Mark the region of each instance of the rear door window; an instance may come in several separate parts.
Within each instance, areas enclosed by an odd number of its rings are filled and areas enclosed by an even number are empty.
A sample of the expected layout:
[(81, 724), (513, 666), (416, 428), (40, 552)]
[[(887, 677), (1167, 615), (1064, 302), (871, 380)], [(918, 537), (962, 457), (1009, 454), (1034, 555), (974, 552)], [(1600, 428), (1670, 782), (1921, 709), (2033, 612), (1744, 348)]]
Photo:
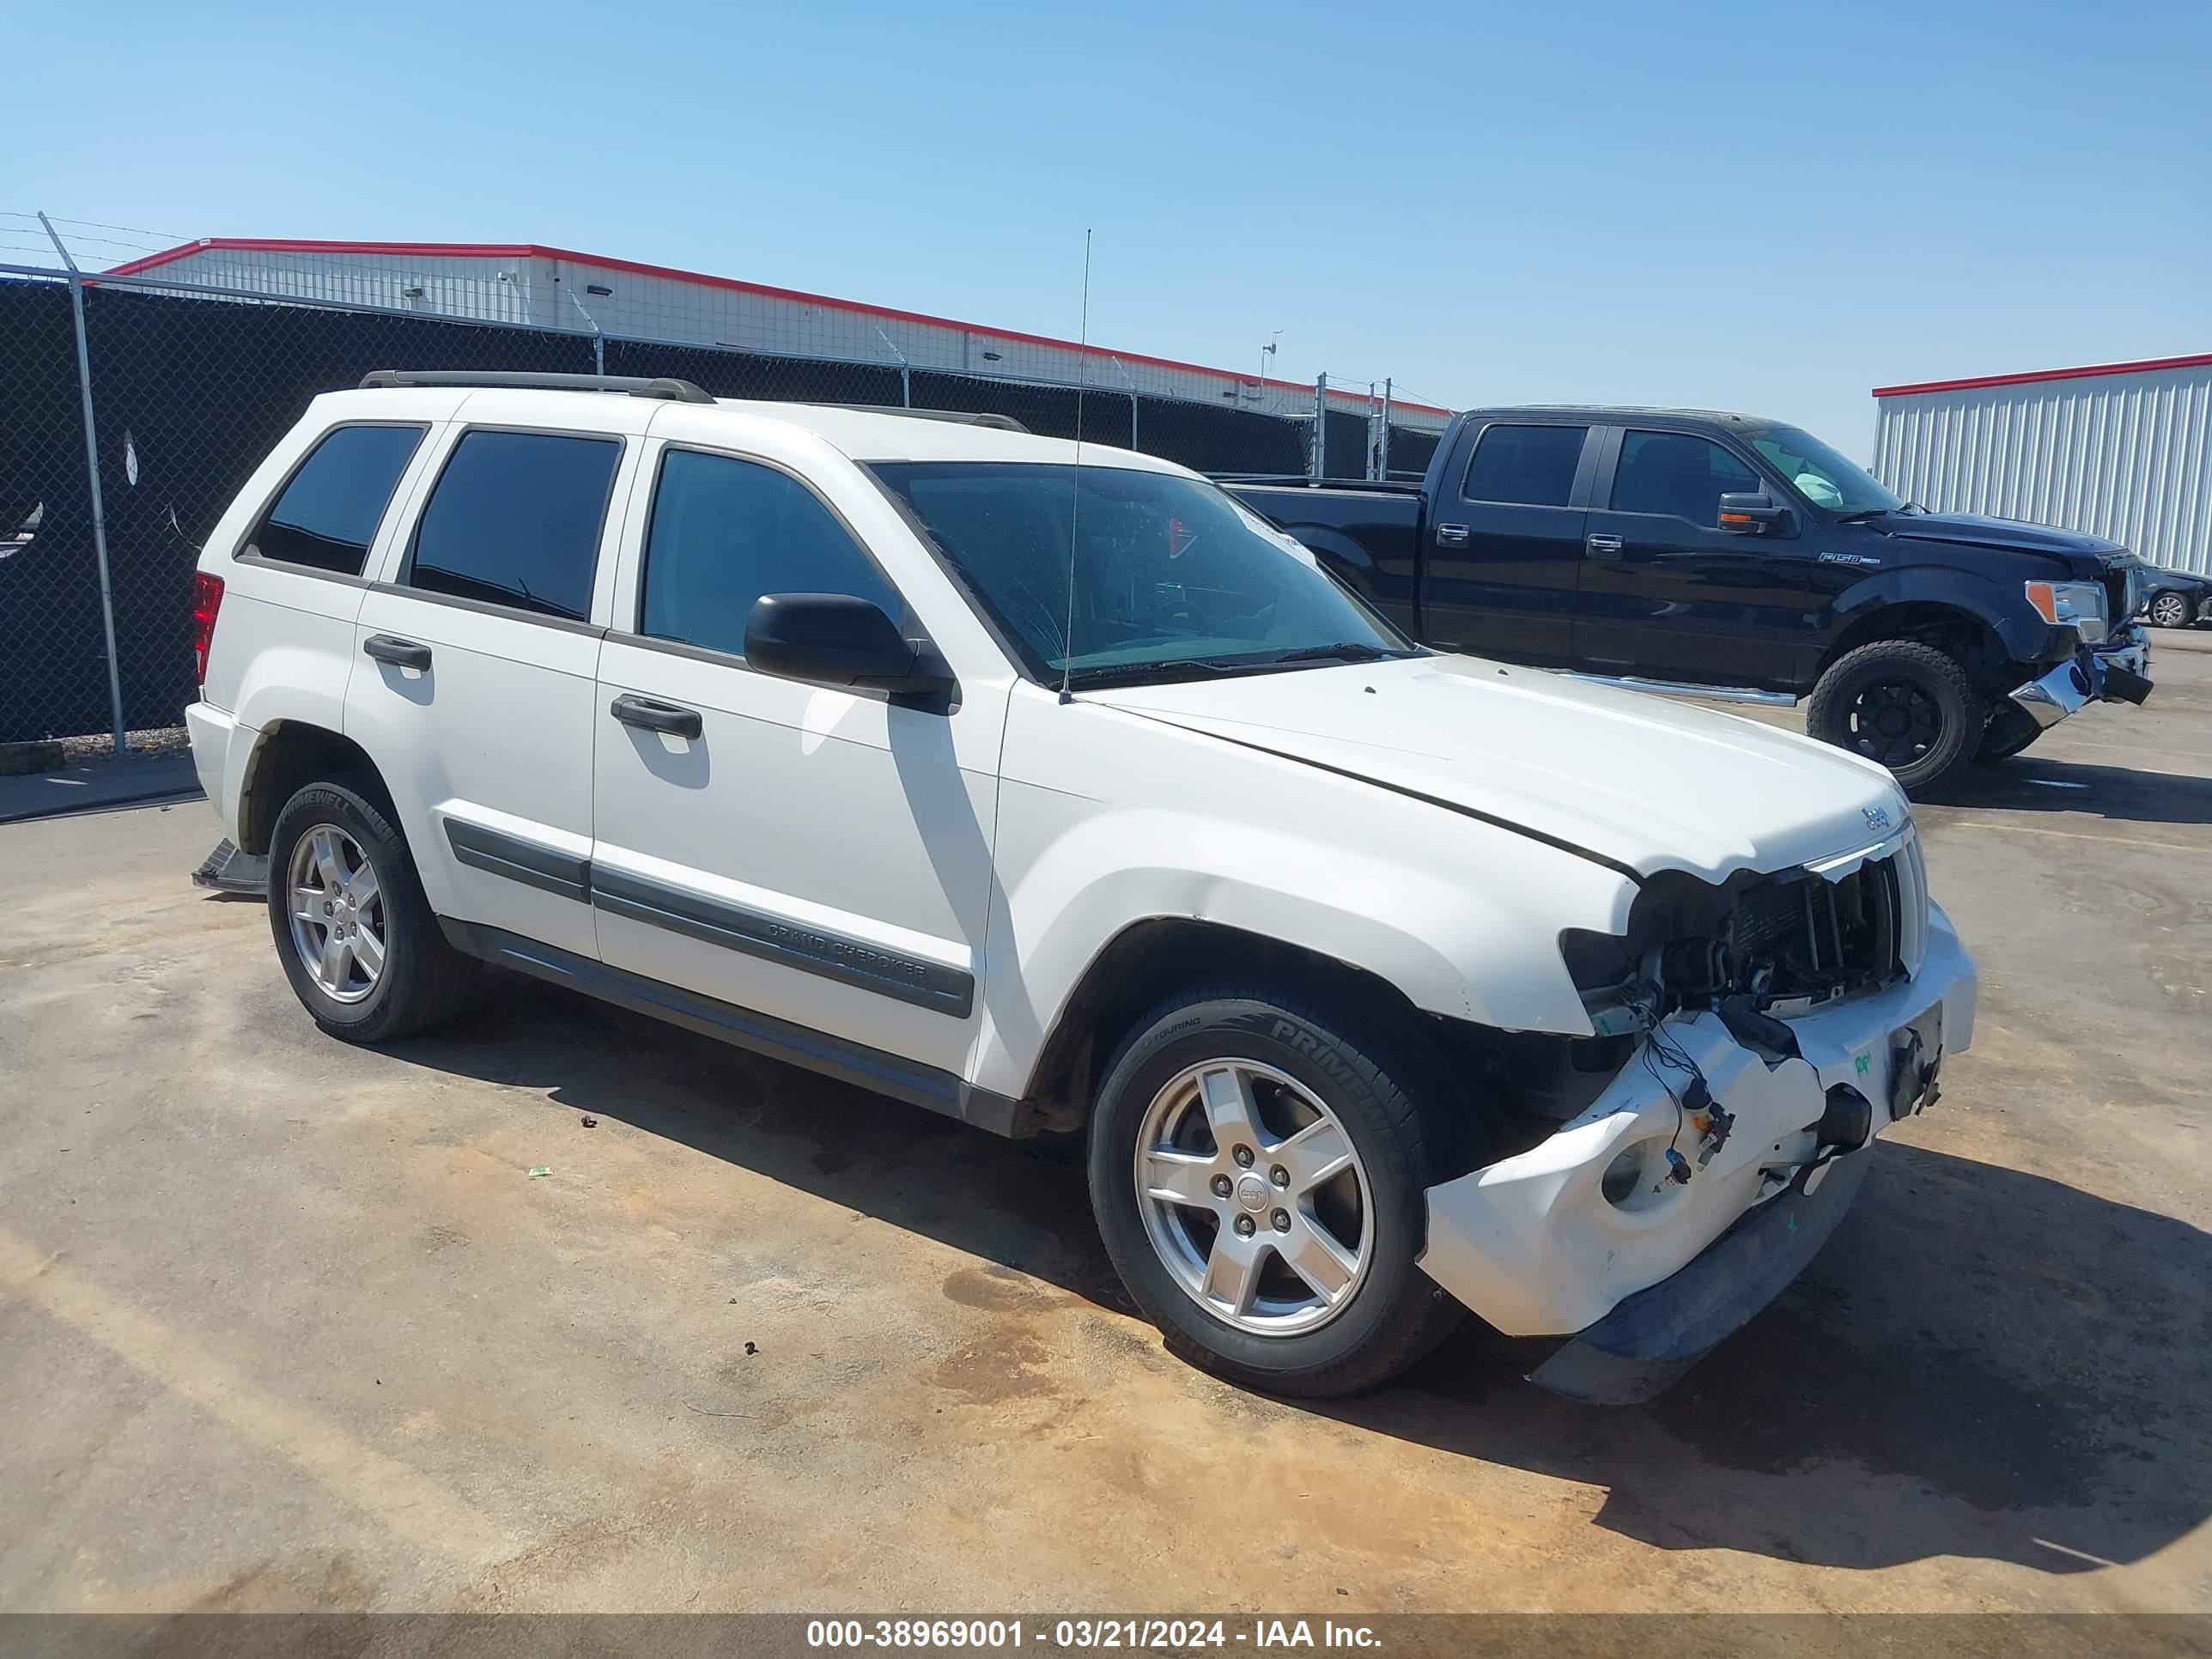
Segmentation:
[(413, 587), (579, 621), (588, 619), (596, 559), (621, 441), (609, 437), (477, 428), (464, 434), (447, 461), (419, 521), (405, 583)]
[(345, 575), (359, 575), (397, 483), (428, 428), (421, 426), (361, 425), (337, 428), (319, 441), (248, 537), (243, 551), (257, 557)]
[(1564, 507), (1569, 504), (1588, 429), (1585, 426), (1493, 424), (1485, 428), (1478, 441), (1463, 485), (1462, 497), (1470, 501), (1540, 506)]
[(1632, 430), (1624, 434), (1610, 501), (1614, 511), (1676, 517), (1705, 527), (1718, 528), (1718, 499), (1722, 494), (1758, 491), (1760, 479), (1748, 465), (1721, 445), (1695, 434)]

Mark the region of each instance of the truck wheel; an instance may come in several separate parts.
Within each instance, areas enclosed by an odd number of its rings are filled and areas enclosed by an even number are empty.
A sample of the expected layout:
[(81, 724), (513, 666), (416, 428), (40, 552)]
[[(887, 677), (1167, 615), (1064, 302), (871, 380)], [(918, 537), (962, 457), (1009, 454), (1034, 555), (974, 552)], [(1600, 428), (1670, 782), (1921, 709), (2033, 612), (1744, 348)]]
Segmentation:
[(1982, 739), (1981, 703), (1964, 668), (1955, 659), (1933, 647), (1908, 640), (1876, 641), (1844, 653), (1821, 676), (1808, 703), (1808, 733), (1886, 765), (1909, 794), (1930, 787), (1970, 760)]
[(1173, 998), (1143, 1019), (1109, 1065), (1090, 1122), (1088, 1168), (1091, 1200), (1109, 1254), (1133, 1299), (1182, 1358), (1247, 1387), (1284, 1396), (1334, 1397), (1375, 1387), (1413, 1364), (1453, 1328), (1462, 1310), (1415, 1265), (1425, 1238), (1426, 1188), (1439, 1179), (1438, 1068), (1411, 1032), (1393, 1042), (1383, 1020), (1355, 1021), (1275, 991), (1215, 987)]
[(2169, 591), (2159, 593), (2150, 601), (2146, 615), (2148, 621), (2154, 626), (2170, 629), (2187, 626), (2191, 619), (2191, 607), (2186, 597), (2181, 593)]
[(1985, 726), (1974, 757), (1976, 763), (1990, 763), (2007, 759), (2023, 751), (2042, 736), (2044, 729), (2026, 709), (2009, 698), (2005, 698)]
[(272, 933), (284, 971), (301, 1004), (325, 1033), (356, 1043), (379, 1043), (427, 1030), (459, 1012), (477, 982), (479, 963), (449, 946), (426, 899), (405, 842), (365, 779), (310, 782), (296, 793), (280, 812), (270, 841), (268, 900)]

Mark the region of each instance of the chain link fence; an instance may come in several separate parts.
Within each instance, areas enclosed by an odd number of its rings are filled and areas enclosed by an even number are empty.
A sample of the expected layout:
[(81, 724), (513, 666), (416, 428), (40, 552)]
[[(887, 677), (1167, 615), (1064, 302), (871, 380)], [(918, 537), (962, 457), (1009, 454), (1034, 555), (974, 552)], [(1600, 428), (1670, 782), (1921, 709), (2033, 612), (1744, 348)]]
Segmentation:
[[(189, 630), (191, 576), (198, 549), (244, 480), (317, 393), (355, 386), (374, 368), (542, 371), (684, 378), (721, 397), (1003, 413), (1041, 434), (1137, 448), (1209, 472), (1297, 474), (1313, 470), (1312, 420), (1154, 396), (1105, 386), (1083, 386), (423, 316), (321, 302), (191, 292), (149, 278), (84, 277), (82, 294), (115, 644), (112, 696), (68, 272), (9, 265), (0, 272), (0, 742), (174, 726), (194, 694)], [(1333, 409), (1326, 414), (1328, 477), (1366, 477), (1376, 422)], [(1394, 475), (1433, 437), (1394, 426), (1388, 454)]]

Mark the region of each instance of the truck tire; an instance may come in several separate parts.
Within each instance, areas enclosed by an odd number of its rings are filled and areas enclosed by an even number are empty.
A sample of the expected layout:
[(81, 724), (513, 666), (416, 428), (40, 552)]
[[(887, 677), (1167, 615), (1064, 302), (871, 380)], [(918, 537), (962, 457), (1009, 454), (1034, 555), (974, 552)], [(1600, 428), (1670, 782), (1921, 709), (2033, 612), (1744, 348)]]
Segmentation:
[(1807, 731), (1816, 738), (1871, 758), (1887, 767), (1909, 795), (1932, 787), (1970, 762), (1982, 740), (1982, 703), (1961, 663), (1935, 647), (1908, 640), (1876, 641), (1845, 653), (1820, 677), (1808, 703)]
[(349, 1042), (375, 1044), (426, 1031), (451, 1018), (465, 1006), (478, 979), (480, 964), (448, 945), (428, 902), (409, 849), (374, 785), (363, 778), (343, 778), (308, 783), (294, 794), (278, 816), (270, 840), (268, 896), (270, 920), (280, 961), (297, 997), (324, 1032)]
[(1415, 1265), (1425, 1242), (1426, 1188), (1444, 1176), (1441, 1150), (1453, 1132), (1432, 1116), (1449, 1097), (1440, 1066), (1414, 1031), (1394, 1032), (1386, 1016), (1354, 1017), (1342, 1003), (1249, 986), (1214, 986), (1171, 998), (1139, 1021), (1109, 1064), (1089, 1125), (1088, 1174), (1092, 1202), (1107, 1250), (1128, 1291), (1180, 1358), (1239, 1384), (1276, 1395), (1322, 1398), (1353, 1394), (1386, 1382), (1430, 1351), (1459, 1322), (1462, 1309)]
[(1991, 763), (2005, 760), (2023, 751), (2039, 739), (2045, 730), (2027, 711), (2009, 698), (2003, 699), (1985, 726), (1973, 760), (1978, 763)]

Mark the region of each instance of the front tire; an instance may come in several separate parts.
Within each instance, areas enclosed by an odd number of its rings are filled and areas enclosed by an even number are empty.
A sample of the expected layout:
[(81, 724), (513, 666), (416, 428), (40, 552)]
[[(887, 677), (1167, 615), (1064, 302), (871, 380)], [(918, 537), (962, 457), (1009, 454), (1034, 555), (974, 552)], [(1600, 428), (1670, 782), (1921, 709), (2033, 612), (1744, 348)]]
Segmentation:
[(325, 1033), (352, 1043), (375, 1044), (422, 1032), (448, 1020), (465, 1006), (477, 981), (480, 964), (448, 945), (428, 902), (406, 843), (371, 783), (351, 778), (308, 783), (281, 811), (270, 838), (268, 899), (270, 920), (281, 963), (301, 1003)]
[(1887, 640), (1863, 645), (1844, 654), (1821, 676), (1807, 706), (1807, 732), (1818, 739), (1869, 757), (1887, 767), (1909, 795), (1933, 787), (1972, 760), (1983, 738), (1982, 703), (1964, 667), (1956, 659), (1932, 646), (1909, 640)]
[(1348, 1018), (1340, 1006), (1324, 1012), (1304, 997), (1254, 988), (1215, 987), (1170, 999), (1140, 1021), (1109, 1064), (1090, 1122), (1088, 1162), (1091, 1200), (1108, 1252), (1134, 1301), (1186, 1361), (1245, 1386), (1277, 1395), (1326, 1398), (1370, 1389), (1405, 1370), (1449, 1333), (1462, 1310), (1415, 1265), (1425, 1241), (1426, 1189), (1444, 1176), (1442, 1071), (1414, 1031), (1394, 1031), (1387, 1014)]

